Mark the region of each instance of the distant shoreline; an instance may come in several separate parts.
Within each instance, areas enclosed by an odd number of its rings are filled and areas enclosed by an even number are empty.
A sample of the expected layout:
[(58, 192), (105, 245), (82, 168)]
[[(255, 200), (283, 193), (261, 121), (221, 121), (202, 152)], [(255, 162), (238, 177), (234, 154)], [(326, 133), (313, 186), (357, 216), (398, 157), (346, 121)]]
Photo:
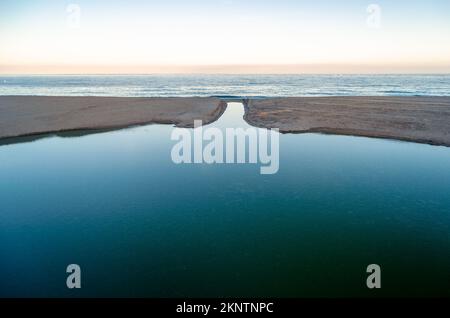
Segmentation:
[(208, 97), (174, 97), (168, 98), (146, 97), (97, 97), (79, 96), (75, 97), (31, 96), (0, 96), (0, 145), (10, 144), (37, 139), (50, 135), (80, 135), (150, 124), (169, 124), (188, 128), (193, 126), (194, 120), (202, 120), (205, 125), (216, 121), (224, 112), (228, 101), (243, 101), (245, 108), (244, 118), (250, 125), (263, 128), (279, 128), (281, 133), (319, 133), (393, 139), (435, 145), (450, 146), (450, 97), (372, 97), (368, 96), (340, 97), (297, 97), (250, 99)]

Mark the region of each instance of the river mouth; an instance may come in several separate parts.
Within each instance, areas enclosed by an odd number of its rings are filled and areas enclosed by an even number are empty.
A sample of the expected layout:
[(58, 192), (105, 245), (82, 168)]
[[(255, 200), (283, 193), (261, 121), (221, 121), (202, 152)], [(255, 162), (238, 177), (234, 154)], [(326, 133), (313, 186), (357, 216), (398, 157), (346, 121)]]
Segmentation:
[[(258, 165), (246, 164), (174, 164), (170, 155), (174, 142), (171, 137), (174, 127), (167, 125), (150, 125), (74, 138), (52, 137), (31, 142), (0, 147), (0, 199), (2, 210), (0, 217), (0, 295), (11, 297), (286, 297), (369, 297), (373, 295), (391, 297), (422, 296), (449, 296), (448, 286), (450, 213), (450, 148), (368, 138), (311, 134), (280, 135), (280, 170), (274, 175), (260, 175)], [(204, 128), (250, 127), (243, 118), (243, 104), (230, 103), (220, 119)], [(83, 274), (83, 288), (74, 292), (65, 287), (67, 264), (79, 263)], [(366, 269), (369, 264), (379, 264), (382, 270), (383, 288), (375, 291), (366, 287)]]
[[(199, 117), (202, 121), (201, 125), (207, 125), (220, 120), (228, 105), (236, 104), (243, 109), (243, 115), (228, 120), (229, 125), (251, 126), (270, 130), (275, 129), (284, 134), (296, 134), (313, 133), (385, 139), (426, 144), (437, 146), (447, 146), (445, 112), (436, 118), (436, 106), (448, 104), (448, 98), (392, 98), (387, 99), (374, 97), (343, 97), (287, 98), (275, 99), (258, 97), (249, 99), (239, 97), (221, 96), (206, 98), (164, 98), (160, 99), (99, 97), (80, 96), (76, 97), (59, 97), (7, 96), (3, 102), (8, 104), (3, 121), (4, 128), (0, 140), (0, 146), (31, 142), (47, 137), (81, 137), (87, 135), (151, 125), (175, 125), (179, 127), (192, 128)], [(404, 120), (408, 115), (394, 115), (391, 110), (376, 118), (375, 112), (366, 110), (372, 107), (379, 108), (376, 103), (397, 103), (397, 110), (406, 114), (405, 104), (421, 108), (424, 103), (430, 103), (427, 112), (434, 116), (422, 118), (418, 113), (415, 120)], [(78, 108), (86, 103), (94, 103), (91, 112)], [(56, 104), (69, 111), (69, 115), (57, 115), (62, 109), (54, 108)], [(27, 104), (32, 111), (23, 115), (20, 107)], [(79, 118), (72, 121), (70, 113), (76, 113)], [(210, 103), (205, 111), (205, 101)], [(105, 108), (105, 102), (111, 103)], [(364, 104), (358, 109), (358, 103)], [(372, 121), (378, 124), (372, 125)]]

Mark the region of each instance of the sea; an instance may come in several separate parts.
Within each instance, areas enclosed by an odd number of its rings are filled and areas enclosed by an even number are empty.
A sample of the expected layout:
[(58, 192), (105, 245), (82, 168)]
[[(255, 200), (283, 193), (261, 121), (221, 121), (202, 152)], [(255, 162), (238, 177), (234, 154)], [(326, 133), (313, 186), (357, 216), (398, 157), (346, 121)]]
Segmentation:
[(0, 95), (36, 95), (59, 96), (110, 96), (133, 97), (170, 97), (175, 96), (184, 97), (195, 96), (208, 97), (213, 96), (236, 97), (276, 97), (299, 96), (450, 96), (450, 75), (135, 75), (131, 76), (125, 75), (103, 76), (99, 75), (83, 76), (39, 76), (0, 76)]

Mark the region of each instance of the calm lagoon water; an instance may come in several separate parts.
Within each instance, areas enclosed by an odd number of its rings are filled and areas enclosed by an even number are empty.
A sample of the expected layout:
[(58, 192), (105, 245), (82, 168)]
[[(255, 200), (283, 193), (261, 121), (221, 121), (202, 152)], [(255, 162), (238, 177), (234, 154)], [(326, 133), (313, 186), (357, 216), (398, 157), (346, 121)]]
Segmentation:
[[(450, 296), (450, 148), (376, 139), (310, 134), (280, 136), (280, 171), (274, 175), (259, 175), (259, 165), (174, 165), (169, 154), (175, 142), (170, 140), (171, 126), (153, 125), (78, 137), (52, 137), (29, 142), (0, 146), (0, 296), (55, 296), (59, 297), (100, 296), (177, 297), (192, 296), (320, 296)], [(373, 263), (382, 265), (382, 290), (375, 291), (365, 288), (366, 266)], [(246, 126), (242, 119), (242, 104), (231, 104), (222, 118), (212, 125), (223, 127), (230, 124)], [(82, 270), (82, 290), (68, 290), (65, 285), (67, 264), (78, 263)]]

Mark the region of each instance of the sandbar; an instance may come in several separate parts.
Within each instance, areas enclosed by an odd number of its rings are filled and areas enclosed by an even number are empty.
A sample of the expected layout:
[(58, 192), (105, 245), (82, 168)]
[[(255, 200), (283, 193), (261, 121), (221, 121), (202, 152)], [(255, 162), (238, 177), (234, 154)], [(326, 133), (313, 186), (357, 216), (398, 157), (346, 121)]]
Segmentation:
[(277, 128), (283, 133), (303, 133), (312, 132), (330, 134), (359, 136), (394, 139), (434, 145), (450, 146), (450, 97), (403, 97), (399, 96), (387, 97), (351, 96), (353, 97), (295, 97), (254, 99), (246, 100), (245, 106), (246, 110), (245, 119), (250, 125), (263, 128)]

